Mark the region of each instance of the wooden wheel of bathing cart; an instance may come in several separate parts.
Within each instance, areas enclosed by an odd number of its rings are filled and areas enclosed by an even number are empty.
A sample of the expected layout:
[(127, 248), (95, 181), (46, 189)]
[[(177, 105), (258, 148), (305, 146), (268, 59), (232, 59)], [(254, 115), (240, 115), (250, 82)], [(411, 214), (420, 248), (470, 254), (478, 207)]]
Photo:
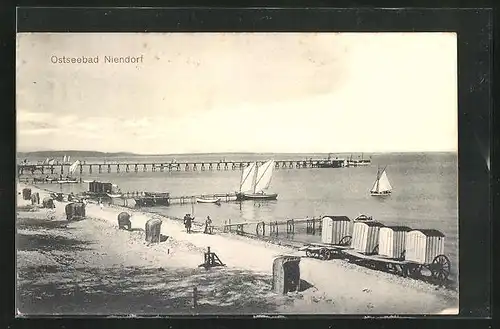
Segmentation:
[(435, 257), (433, 261), (430, 265), (430, 269), (432, 274), (432, 277), (442, 282), (447, 280), (451, 270), (451, 263), (447, 256), (443, 255), (439, 255)]
[(332, 258), (332, 252), (328, 249), (325, 248), (320, 251), (320, 258), (323, 260), (328, 260)]
[(351, 236), (345, 236), (340, 240), (339, 245), (342, 246), (349, 246), (351, 244), (352, 238)]
[(313, 254), (312, 253), (309, 249), (306, 249), (306, 256), (308, 257), (312, 257)]

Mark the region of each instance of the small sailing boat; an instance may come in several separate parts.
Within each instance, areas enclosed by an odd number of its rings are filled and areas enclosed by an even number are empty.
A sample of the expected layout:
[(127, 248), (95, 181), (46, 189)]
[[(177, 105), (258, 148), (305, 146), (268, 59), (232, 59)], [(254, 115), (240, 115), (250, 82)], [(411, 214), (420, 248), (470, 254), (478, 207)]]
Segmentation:
[(375, 181), (373, 186), (370, 191), (371, 195), (374, 196), (383, 196), (390, 195), (393, 189), (389, 181), (388, 177), (386, 173), (386, 166), (382, 171), (378, 170), (377, 175), (376, 181)]
[(270, 160), (258, 167), (255, 162), (246, 167), (242, 172), (240, 184), (240, 190), (236, 194), (237, 201), (250, 200), (277, 200), (277, 193), (266, 193), (265, 191), (269, 188), (275, 165), (275, 160)]
[(77, 160), (70, 166), (69, 170), (69, 174), (66, 179), (62, 179), (57, 181), (59, 184), (70, 183), (78, 183), (79, 181), (79, 180), (75, 178), (71, 178), (71, 177), (76, 170), (81, 161)]

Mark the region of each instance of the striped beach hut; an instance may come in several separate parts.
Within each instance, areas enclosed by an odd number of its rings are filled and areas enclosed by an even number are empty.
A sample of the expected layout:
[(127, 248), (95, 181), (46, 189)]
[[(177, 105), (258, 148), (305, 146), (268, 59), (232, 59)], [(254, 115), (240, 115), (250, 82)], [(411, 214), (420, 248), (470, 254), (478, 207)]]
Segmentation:
[[(350, 236), (350, 228), (351, 220), (346, 216), (324, 216), (322, 219), (322, 232), (321, 239), (322, 243), (331, 244), (339, 244), (345, 242), (345, 237)], [(344, 239), (344, 241), (341, 240)]]
[(351, 248), (355, 251), (366, 254), (376, 254), (378, 246), (379, 238), (379, 234), (380, 228), (384, 226), (382, 223), (374, 221), (359, 221), (354, 223), (353, 228)]
[(445, 235), (440, 231), (432, 229), (416, 229), (408, 232), (406, 236), (406, 251), (405, 260), (421, 264), (430, 264), (438, 256), (444, 254), (444, 247)]
[(404, 226), (385, 226), (380, 228), (379, 237), (379, 249), (378, 253), (379, 255), (394, 259), (404, 259), (405, 254), (406, 242), (406, 236), (407, 232), (411, 231), (411, 228)]

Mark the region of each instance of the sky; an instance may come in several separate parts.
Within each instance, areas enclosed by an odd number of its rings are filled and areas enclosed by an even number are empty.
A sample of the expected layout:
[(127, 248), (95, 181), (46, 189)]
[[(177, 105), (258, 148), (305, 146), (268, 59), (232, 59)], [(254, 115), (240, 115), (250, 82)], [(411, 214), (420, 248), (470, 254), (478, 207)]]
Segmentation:
[[(351, 152), (407, 152), (458, 151), (457, 39), (454, 33), (129, 33), (23, 33), (17, 35), (16, 82), (17, 148), (20, 152), (43, 150), (80, 150), (153, 154), (236, 152), (308, 153)], [(99, 57), (99, 64), (51, 63), (56, 58), (64, 57)], [(104, 56), (143, 56), (140, 63), (104, 63)]]

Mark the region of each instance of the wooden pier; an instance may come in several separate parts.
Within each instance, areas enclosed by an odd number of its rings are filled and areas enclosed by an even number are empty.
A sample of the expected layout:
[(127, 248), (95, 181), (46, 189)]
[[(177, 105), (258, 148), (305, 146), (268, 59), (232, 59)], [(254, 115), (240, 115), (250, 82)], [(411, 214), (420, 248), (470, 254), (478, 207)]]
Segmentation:
[[(82, 163), (78, 166), (77, 170), (80, 174), (87, 173), (91, 174), (96, 173), (117, 173), (124, 172), (128, 173), (149, 172), (196, 171), (217, 171), (240, 170), (255, 161), (218, 161), (216, 162), (190, 162), (128, 163)], [(334, 158), (336, 159), (320, 159), (298, 160), (275, 160), (275, 169), (325, 168), (340, 168), (346, 165), (346, 159)], [(18, 175), (39, 173), (44, 174), (64, 174), (69, 172), (70, 164), (27, 164), (23, 163), (18, 165)], [(256, 161), (260, 165), (266, 161)]]

